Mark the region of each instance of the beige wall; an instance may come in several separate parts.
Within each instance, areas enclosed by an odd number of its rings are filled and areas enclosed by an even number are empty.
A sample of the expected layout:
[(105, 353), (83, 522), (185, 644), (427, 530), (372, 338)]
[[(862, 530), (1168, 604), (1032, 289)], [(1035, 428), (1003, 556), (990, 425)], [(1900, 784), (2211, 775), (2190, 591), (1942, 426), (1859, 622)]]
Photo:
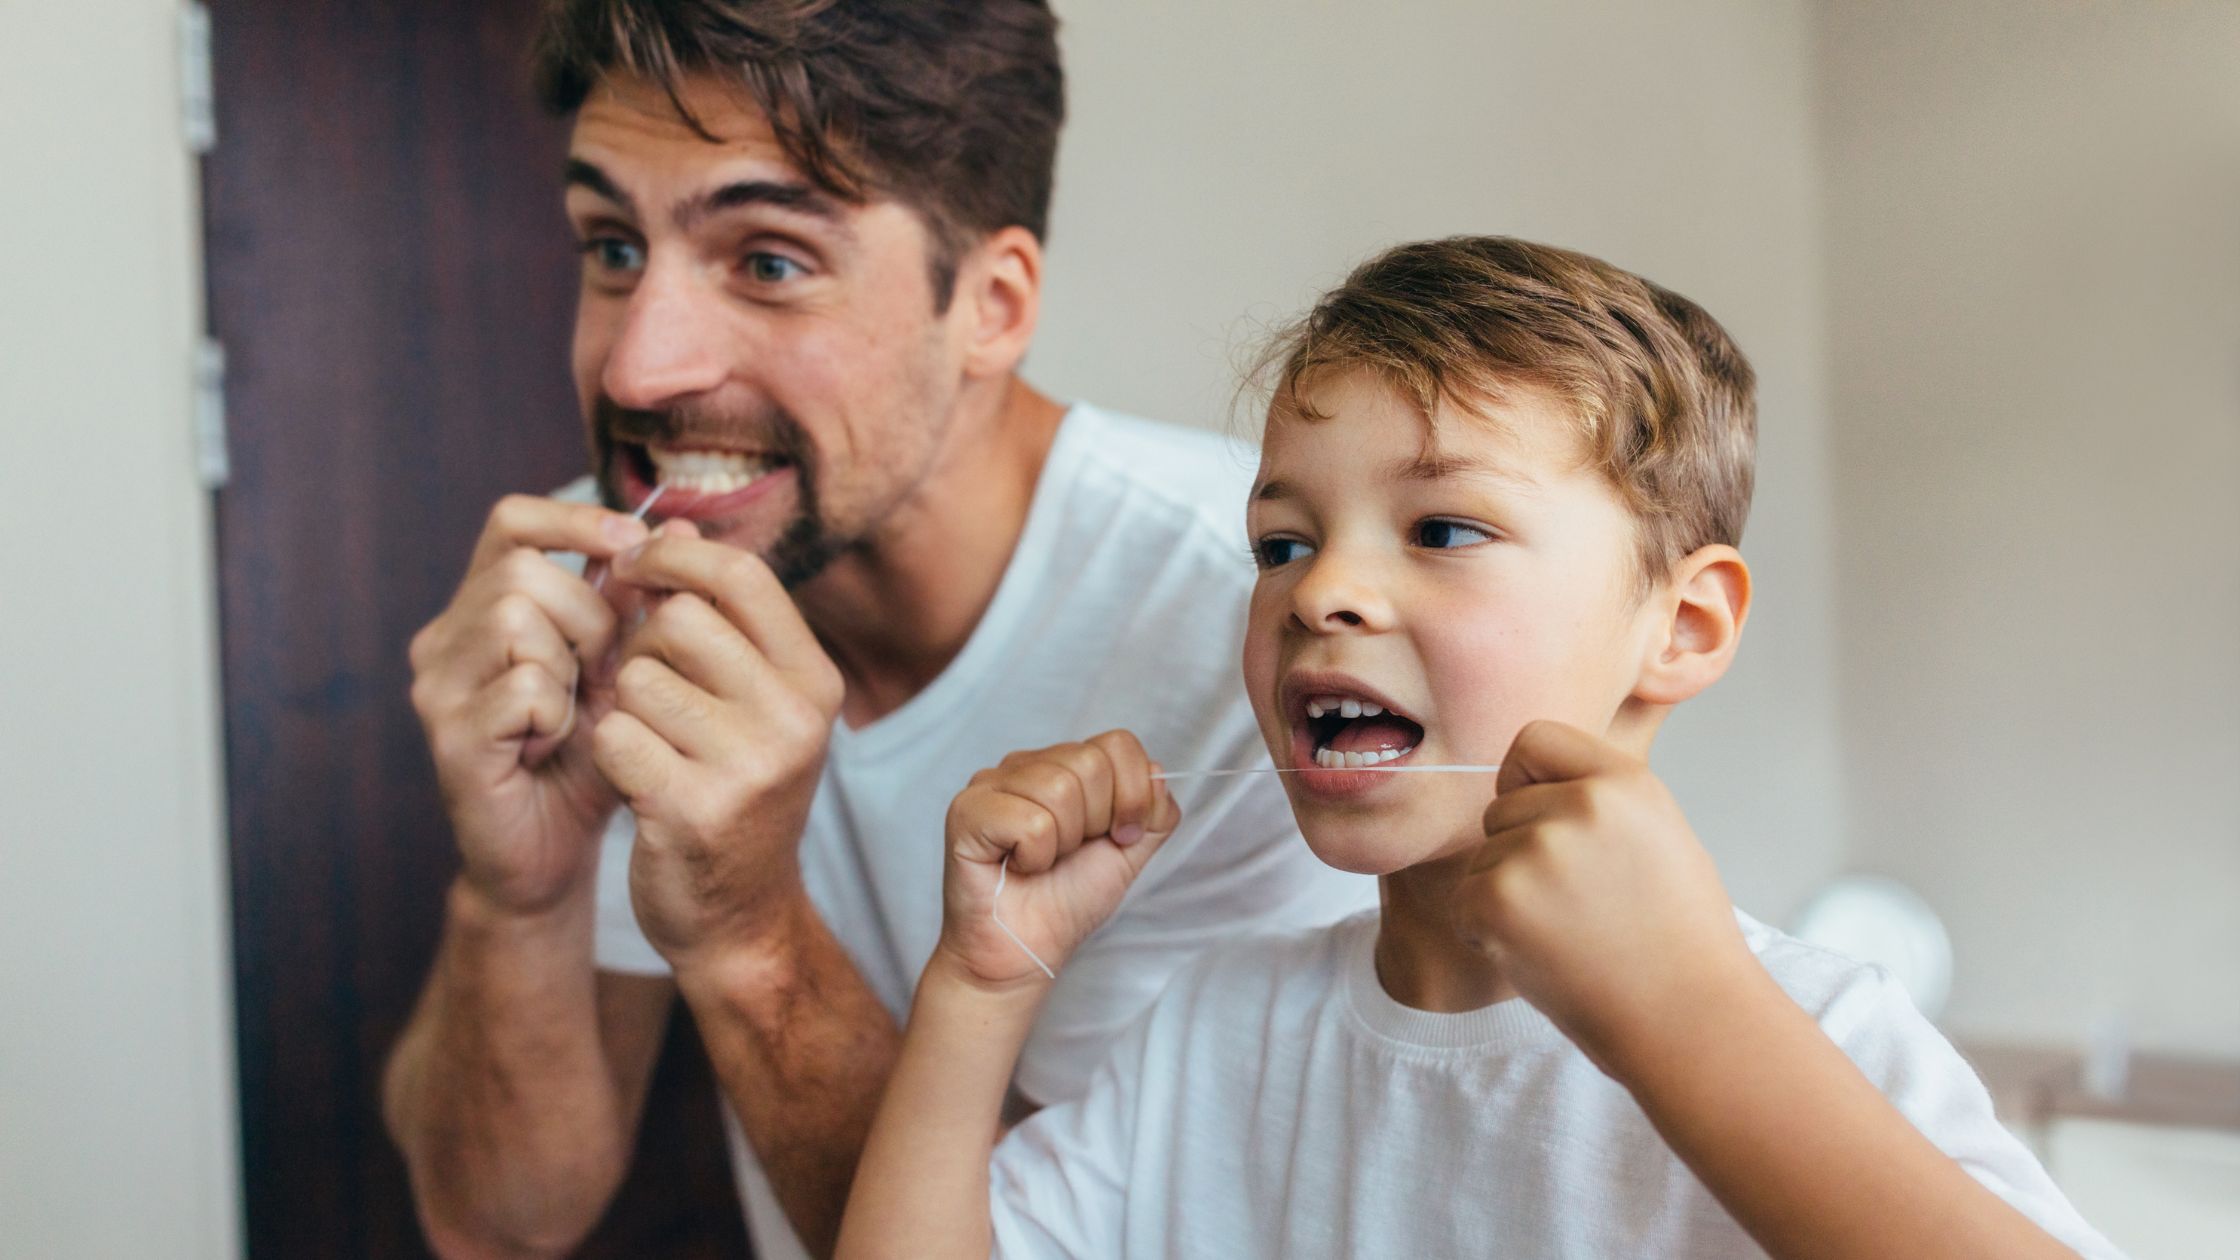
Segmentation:
[(1948, 1024), (1963, 1032), (2077, 1042), (2100, 1017), (2125, 1019), (2142, 1044), (2240, 1055), (2240, 5), (2210, 0), (1839, 0), (1822, 5), (1818, 59), (1825, 113), (1842, 687), (1853, 860), (1913, 882), (1950, 922), (1959, 964)]
[(1763, 484), (1747, 547), (1764, 589), (1740, 663), (1728, 680), (1673, 721), (1658, 756), (1747, 909), (1777, 917), (1842, 861), (1835, 703), (1818, 177), (1807, 6), (1778, 0), (1454, 3), (1263, 0), (1061, 0), (1074, 110), (1061, 160), (1046, 321), (1029, 374), (1055, 391), (1174, 420), (1220, 425), (1228, 418), (1234, 352), (1261, 324), (1293, 314), (1365, 256), (1396, 240), (1466, 232), (1517, 233), (1595, 252), (1695, 296), (1727, 324), (1764, 373)]
[(157, 0), (8, 1), (0, 18), (9, 40), (8, 72), (0, 77), (0, 231), (8, 256), (0, 323), (0, 419), (7, 449), (0, 470), (0, 785), (9, 804), (0, 826), (0, 1254), (68, 1260), (134, 1256), (211, 1258), (237, 1254), (235, 1149), (206, 505), (195, 484), (187, 427), (190, 351), (200, 312), (191, 169), (179, 141), (173, 7)]

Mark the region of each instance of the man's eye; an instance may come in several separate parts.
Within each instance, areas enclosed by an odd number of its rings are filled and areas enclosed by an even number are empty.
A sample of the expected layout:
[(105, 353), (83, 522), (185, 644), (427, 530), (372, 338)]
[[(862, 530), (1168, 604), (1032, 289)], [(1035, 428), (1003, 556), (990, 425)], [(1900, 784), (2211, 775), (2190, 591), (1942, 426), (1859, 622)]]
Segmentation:
[(1259, 568), (1270, 569), (1287, 564), (1308, 554), (1312, 549), (1302, 540), (1286, 537), (1272, 537), (1258, 541), (1254, 547), (1254, 555)]
[(1415, 545), (1435, 549), (1446, 549), (1464, 547), (1494, 541), (1494, 535), (1484, 528), (1453, 520), (1431, 519), (1419, 523), (1415, 530)]
[(582, 253), (600, 270), (612, 272), (632, 272), (643, 269), (644, 252), (641, 246), (624, 238), (613, 236), (598, 236), (585, 241), (580, 248)]
[(781, 255), (760, 252), (748, 255), (745, 266), (751, 278), (759, 283), (774, 284), (793, 278), (802, 272), (803, 268), (792, 259)]

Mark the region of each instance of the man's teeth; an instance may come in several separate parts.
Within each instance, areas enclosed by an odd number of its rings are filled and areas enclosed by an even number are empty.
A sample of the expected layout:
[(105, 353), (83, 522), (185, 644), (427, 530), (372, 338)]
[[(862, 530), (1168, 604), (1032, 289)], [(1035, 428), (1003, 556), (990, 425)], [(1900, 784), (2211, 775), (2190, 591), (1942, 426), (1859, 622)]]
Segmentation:
[(1378, 765), (1398, 759), (1413, 750), (1387, 747), (1380, 750), (1368, 752), (1341, 752), (1325, 747), (1314, 750), (1313, 757), (1317, 765), (1324, 768), (1362, 768)]
[(1310, 718), (1320, 718), (1334, 711), (1342, 717), (1349, 720), (1365, 716), (1377, 716), (1386, 712), (1382, 706), (1373, 702), (1347, 697), (1311, 697), (1307, 703), (1307, 711)]
[(744, 488), (769, 471), (775, 463), (767, 457), (713, 450), (670, 450), (649, 446), (647, 452), (660, 484), (671, 489), (706, 494), (722, 494)]

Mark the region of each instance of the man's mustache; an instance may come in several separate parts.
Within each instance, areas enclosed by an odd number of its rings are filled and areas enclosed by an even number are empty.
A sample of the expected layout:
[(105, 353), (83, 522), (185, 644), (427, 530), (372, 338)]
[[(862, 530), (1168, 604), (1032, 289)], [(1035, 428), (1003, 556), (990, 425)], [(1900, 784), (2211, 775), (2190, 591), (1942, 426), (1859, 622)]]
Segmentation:
[(736, 447), (743, 445), (783, 457), (796, 465), (805, 464), (810, 450), (805, 431), (792, 417), (776, 406), (758, 408), (752, 415), (727, 412), (692, 402), (661, 410), (627, 409), (602, 395), (594, 404), (594, 431), (607, 443), (623, 442), (639, 445)]

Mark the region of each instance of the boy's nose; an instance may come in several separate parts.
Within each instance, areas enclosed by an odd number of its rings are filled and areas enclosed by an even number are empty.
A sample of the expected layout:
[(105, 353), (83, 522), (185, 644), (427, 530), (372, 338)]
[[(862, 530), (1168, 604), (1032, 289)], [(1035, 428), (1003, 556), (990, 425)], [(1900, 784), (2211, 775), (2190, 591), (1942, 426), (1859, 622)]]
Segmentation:
[(722, 345), (722, 313), (713, 299), (685, 269), (649, 267), (631, 296), (620, 332), (602, 370), (601, 384), (607, 396), (627, 409), (650, 411), (666, 409), (680, 401), (713, 390), (724, 381), (728, 368)]
[(1316, 633), (1375, 632), (1390, 629), (1393, 619), (1390, 603), (1358, 566), (1348, 565), (1326, 552), (1314, 559), (1312, 566), (1294, 590), (1294, 621), (1303, 629)]

